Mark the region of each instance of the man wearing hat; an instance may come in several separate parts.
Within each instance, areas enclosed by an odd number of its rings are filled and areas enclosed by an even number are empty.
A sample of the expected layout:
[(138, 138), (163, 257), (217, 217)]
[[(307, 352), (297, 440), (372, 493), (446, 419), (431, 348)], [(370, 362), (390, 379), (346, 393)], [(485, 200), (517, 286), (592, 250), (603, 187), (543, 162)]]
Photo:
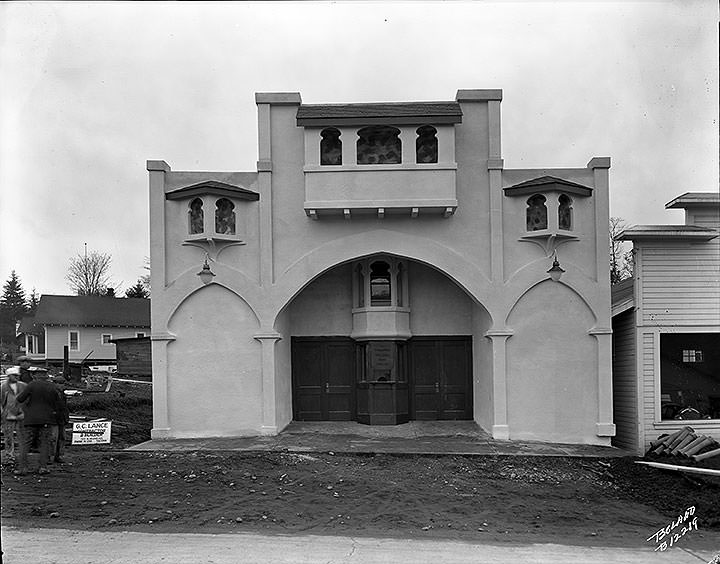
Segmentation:
[(58, 408), (58, 392), (55, 386), (48, 380), (48, 373), (46, 369), (38, 368), (34, 371), (35, 377), (17, 397), (17, 401), (22, 402), (24, 415), (22, 436), (17, 468), (14, 473), (20, 475), (27, 473), (28, 465), (28, 453), (33, 443), (37, 440), (39, 449), (40, 466), (38, 472), (43, 474), (48, 472), (47, 465), (51, 452), (54, 429), (57, 425), (56, 412)]
[(17, 358), (16, 361), (19, 365), (20, 369), (20, 373), (19, 380), (27, 384), (33, 381), (33, 373), (29, 370), (30, 366), (30, 360), (27, 356), (23, 355)]
[(15, 448), (15, 441), (14, 437), (17, 432), (18, 443), (22, 443), (22, 421), (24, 416), (21, 405), (17, 400), (17, 396), (25, 389), (26, 384), (18, 380), (20, 373), (20, 367), (14, 366), (7, 369), (6, 373), (7, 379), (0, 387), (0, 416), (4, 438), (4, 443), (5, 451), (10, 458), (14, 458)]

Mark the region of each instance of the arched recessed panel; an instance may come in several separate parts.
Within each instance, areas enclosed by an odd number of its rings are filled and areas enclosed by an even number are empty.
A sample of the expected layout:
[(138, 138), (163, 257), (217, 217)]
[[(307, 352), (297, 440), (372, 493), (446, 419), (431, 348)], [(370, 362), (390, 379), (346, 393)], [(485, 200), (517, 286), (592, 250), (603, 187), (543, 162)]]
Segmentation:
[(205, 436), (243, 434), (259, 429), (262, 424), (262, 414), (257, 399), (261, 394), (261, 345), (253, 337), (260, 330), (257, 317), (246, 302), (236, 294), (217, 284), (212, 284), (198, 290), (186, 298), (174, 312), (168, 323), (168, 329), (176, 337), (167, 347), (168, 407), (171, 427), (176, 436), (197, 436), (200, 429)]
[(523, 295), (513, 308), (508, 318), (507, 326), (513, 333), (507, 342), (507, 407), (510, 438), (521, 440), (542, 440), (573, 443), (590, 443), (596, 440), (596, 426), (598, 415), (598, 367), (596, 338), (587, 332), (595, 325), (595, 316), (581, 297), (564, 284), (544, 280)]

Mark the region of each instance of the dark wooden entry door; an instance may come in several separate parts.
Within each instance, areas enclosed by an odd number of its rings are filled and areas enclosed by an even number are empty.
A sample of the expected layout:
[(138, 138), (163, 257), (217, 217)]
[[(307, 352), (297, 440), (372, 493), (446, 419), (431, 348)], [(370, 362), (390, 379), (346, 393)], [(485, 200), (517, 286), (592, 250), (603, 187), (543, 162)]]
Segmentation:
[(472, 345), (471, 337), (434, 337), (430, 338), (413, 338), (408, 342), (411, 395), (411, 420), (468, 420), (473, 418), (472, 385)]
[(311, 338), (293, 337), (292, 344), (293, 418), (299, 421), (331, 421), (354, 420), (356, 412), (355, 403), (355, 344), (350, 338)]

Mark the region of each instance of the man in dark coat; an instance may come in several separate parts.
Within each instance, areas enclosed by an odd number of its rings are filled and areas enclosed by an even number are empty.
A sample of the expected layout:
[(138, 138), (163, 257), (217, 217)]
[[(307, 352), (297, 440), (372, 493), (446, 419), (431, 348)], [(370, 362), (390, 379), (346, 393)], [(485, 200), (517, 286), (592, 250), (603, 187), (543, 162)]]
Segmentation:
[(24, 355), (17, 358), (16, 361), (20, 367), (20, 375), (19, 380), (24, 383), (28, 384), (33, 381), (33, 373), (29, 369), (31, 365), (30, 360), (27, 356)]
[(48, 472), (47, 465), (51, 452), (53, 433), (54, 429), (57, 425), (58, 392), (54, 384), (49, 381), (47, 371), (39, 368), (35, 373), (35, 378), (17, 397), (17, 401), (23, 404), (24, 417), (23, 422), (23, 437), (21, 442), (17, 468), (15, 474), (21, 475), (27, 473), (28, 465), (28, 453), (33, 443), (38, 442), (40, 464), (38, 472), (43, 474)]

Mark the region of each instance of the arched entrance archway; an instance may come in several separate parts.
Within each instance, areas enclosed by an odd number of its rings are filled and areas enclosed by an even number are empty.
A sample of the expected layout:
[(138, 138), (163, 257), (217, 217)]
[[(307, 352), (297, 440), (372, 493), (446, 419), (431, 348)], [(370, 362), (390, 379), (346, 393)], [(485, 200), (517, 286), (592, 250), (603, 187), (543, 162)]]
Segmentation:
[(373, 424), (395, 424), (413, 420), (443, 420), (476, 419), (476, 411), (489, 408), (485, 400), (475, 401), (491, 384), (489, 345), (483, 334), (492, 326), (489, 313), (443, 272), (423, 263), (389, 254), (377, 254), (346, 262), (329, 269), (309, 283), (291, 301), (278, 318), (278, 326), (288, 340), (293, 419), (323, 421), (352, 420)]

